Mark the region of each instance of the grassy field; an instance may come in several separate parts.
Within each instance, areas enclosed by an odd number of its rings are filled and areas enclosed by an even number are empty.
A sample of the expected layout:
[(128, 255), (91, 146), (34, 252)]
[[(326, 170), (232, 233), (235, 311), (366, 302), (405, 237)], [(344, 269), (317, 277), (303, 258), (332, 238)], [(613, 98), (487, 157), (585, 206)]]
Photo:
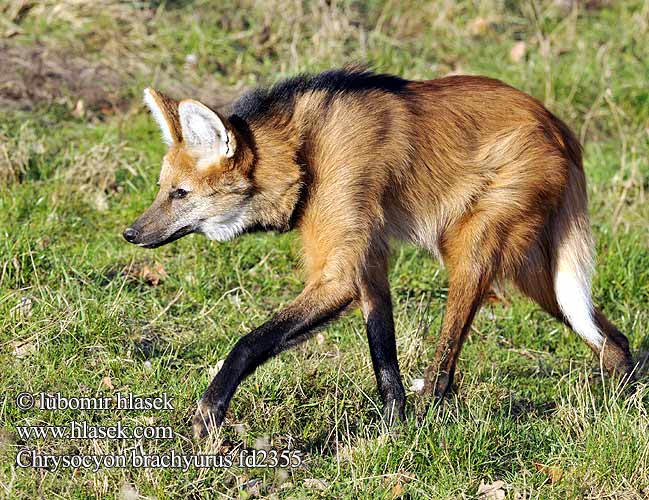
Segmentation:
[[(649, 57), (649, 2), (643, 1), (328, 1), (116, 2), (6, 0), (0, 4), (0, 394), (0, 496), (10, 499), (119, 498), (195, 499), (222, 498), (426, 498), (537, 499), (596, 498), (644, 499), (649, 497), (649, 379), (644, 362), (649, 345)], [(452, 73), (484, 74), (507, 81), (539, 98), (574, 128), (583, 143), (598, 256), (594, 295), (602, 310), (627, 334), (641, 367), (636, 391), (620, 391), (579, 338), (512, 291), (482, 310), (461, 356), (455, 394), (426, 413), (426, 400), (408, 391), (408, 424), (390, 434), (381, 427), (379, 400), (360, 313), (348, 315), (299, 348), (270, 361), (240, 386), (221, 434), (207, 442), (193, 441), (190, 423), (196, 401), (235, 341), (292, 299), (301, 290), (300, 249), (296, 235), (248, 235), (224, 245), (194, 235), (151, 252), (126, 244), (120, 232), (153, 200), (163, 147), (156, 127), (141, 103), (141, 89), (151, 84), (175, 97), (196, 97), (220, 106), (246, 89), (304, 71), (316, 71), (356, 61), (413, 79), (428, 79)], [(432, 355), (447, 292), (444, 269), (425, 252), (405, 247), (395, 249), (391, 277), (400, 361), (406, 387), (421, 376)], [(16, 467), (18, 450), (35, 448), (40, 455), (169, 454), (226, 453), (248, 447), (302, 450), (303, 463), (295, 468), (156, 469), (134, 468), (48, 470)], [(172, 411), (21, 411), (15, 401), (20, 393), (61, 393), (66, 396), (167, 395), (174, 398)], [(174, 439), (82, 440), (19, 437), (16, 425), (68, 425), (73, 420), (99, 425), (169, 425), (175, 432)]]

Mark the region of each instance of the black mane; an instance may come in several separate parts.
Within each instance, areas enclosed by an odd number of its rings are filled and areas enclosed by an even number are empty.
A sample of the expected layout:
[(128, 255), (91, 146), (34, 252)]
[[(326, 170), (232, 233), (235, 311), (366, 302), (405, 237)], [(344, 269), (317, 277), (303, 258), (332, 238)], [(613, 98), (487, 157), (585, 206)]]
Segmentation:
[(371, 90), (380, 90), (384, 92), (397, 94), (405, 92), (408, 81), (393, 75), (375, 73), (371, 71), (362, 69), (338, 69), (326, 71), (317, 75), (304, 74), (283, 80), (268, 88), (259, 88), (248, 92), (233, 103), (230, 113), (246, 121), (251, 121), (263, 116), (277, 106), (281, 106), (285, 109), (292, 108), (296, 96), (313, 91), (321, 91), (336, 94), (363, 92)]

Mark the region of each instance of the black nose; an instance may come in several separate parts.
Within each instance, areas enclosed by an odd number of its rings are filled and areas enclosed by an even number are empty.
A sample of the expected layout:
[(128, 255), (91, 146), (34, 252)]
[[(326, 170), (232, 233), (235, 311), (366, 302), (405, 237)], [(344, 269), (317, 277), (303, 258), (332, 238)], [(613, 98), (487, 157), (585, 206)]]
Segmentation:
[(134, 229), (129, 227), (129, 228), (125, 229), (123, 233), (123, 237), (129, 242), (134, 242), (138, 235), (138, 231)]

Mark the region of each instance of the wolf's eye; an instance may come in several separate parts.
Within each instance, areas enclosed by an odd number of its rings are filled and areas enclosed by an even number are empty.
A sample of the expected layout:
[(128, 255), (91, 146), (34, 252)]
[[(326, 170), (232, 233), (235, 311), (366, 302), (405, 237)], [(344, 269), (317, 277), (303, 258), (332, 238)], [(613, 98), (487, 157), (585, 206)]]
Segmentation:
[(178, 189), (172, 190), (170, 193), (170, 197), (173, 199), (181, 199), (186, 197), (189, 192), (183, 189), (179, 188)]

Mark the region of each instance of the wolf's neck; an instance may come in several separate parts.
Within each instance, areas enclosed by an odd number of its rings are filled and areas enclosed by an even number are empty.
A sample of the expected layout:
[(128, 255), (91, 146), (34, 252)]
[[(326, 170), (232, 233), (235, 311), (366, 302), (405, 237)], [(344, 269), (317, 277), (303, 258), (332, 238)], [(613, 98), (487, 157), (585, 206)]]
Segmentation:
[(259, 122), (250, 124), (250, 131), (253, 141), (254, 166), (252, 175), (255, 188), (253, 200), (254, 223), (268, 229), (286, 231), (292, 228), (305, 183), (304, 162), (308, 160), (302, 157), (303, 146), (302, 141), (301, 124), (294, 121), (292, 117), (278, 116)]

